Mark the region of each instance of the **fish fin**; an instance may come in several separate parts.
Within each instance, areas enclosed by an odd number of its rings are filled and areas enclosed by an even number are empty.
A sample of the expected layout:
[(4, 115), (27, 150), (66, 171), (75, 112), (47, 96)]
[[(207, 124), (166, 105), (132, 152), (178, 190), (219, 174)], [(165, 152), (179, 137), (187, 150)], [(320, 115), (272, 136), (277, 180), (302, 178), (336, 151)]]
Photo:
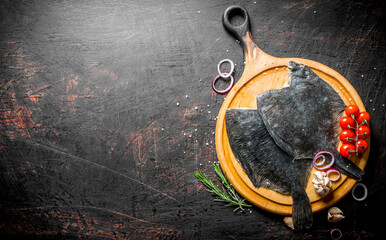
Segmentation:
[(364, 171), (347, 158), (343, 158), (336, 150), (335, 157), (336, 155), (335, 160), (334, 166), (342, 173), (358, 181), (361, 181), (362, 179), (362, 175), (364, 175)]
[(292, 216), (295, 230), (309, 229), (312, 225), (313, 221), (313, 216), (311, 204), (307, 194), (304, 189), (301, 186), (297, 185), (292, 186), (294, 187), (291, 195), (292, 195), (293, 204), (292, 205)]

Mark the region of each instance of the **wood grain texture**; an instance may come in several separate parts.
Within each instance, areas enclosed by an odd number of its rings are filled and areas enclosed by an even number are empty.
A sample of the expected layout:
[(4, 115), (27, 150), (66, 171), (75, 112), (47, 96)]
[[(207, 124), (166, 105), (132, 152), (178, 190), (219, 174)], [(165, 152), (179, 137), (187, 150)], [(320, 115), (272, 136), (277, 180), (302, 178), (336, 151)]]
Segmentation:
[(369, 189), (369, 196), (364, 202), (355, 202), (349, 194), (336, 205), (347, 215), (344, 220), (335, 224), (327, 223), (325, 210), (315, 214), (313, 228), (306, 232), (292, 232), (282, 222), (282, 216), (269, 213), (255, 207), (236, 213), (221, 203), (213, 202), (213, 198), (195, 178), (193, 172), (199, 170), (214, 178), (213, 162), (217, 162), (214, 133), (218, 114), (225, 96), (215, 94), (211, 88), (211, 82), (216, 73), (217, 62), (230, 57), (236, 64), (235, 76), (238, 81), (244, 69), (241, 46), (224, 30), (220, 18), (226, 7), (236, 2), (226, 0), (198, 1), (125, 1), (121, 0), (101, 1), (18, 1), (0, 0), (0, 51), (1, 57), (0, 94), (0, 234), (2, 239), (72, 239), (76, 238), (107, 239), (327, 239), (331, 227), (339, 227), (347, 239), (381, 239), (384, 232), (382, 223), (373, 218), (374, 213), (385, 213), (385, 104), (385, 7), (383, 1), (284, 1), (280, 0), (236, 1), (250, 12), (253, 37), (263, 51), (273, 56), (305, 58), (320, 62), (342, 74), (357, 91), (372, 118), (371, 150), (363, 181)]

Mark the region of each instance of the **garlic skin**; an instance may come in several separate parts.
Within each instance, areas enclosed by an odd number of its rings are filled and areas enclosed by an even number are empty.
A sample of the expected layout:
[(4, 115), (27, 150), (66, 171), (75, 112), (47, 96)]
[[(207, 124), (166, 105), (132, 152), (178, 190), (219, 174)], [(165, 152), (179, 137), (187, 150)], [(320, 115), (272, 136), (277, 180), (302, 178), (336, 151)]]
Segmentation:
[(327, 218), (329, 222), (337, 222), (345, 218), (342, 211), (338, 208), (337, 207), (333, 207), (328, 210), (328, 214)]
[(325, 172), (315, 171), (313, 175), (314, 175), (312, 182), (314, 187), (316, 191), (319, 195), (323, 196), (327, 195), (330, 191), (332, 184), (330, 180)]
[(292, 217), (285, 217), (283, 220), (284, 223), (292, 230), (294, 230), (294, 226), (293, 219)]

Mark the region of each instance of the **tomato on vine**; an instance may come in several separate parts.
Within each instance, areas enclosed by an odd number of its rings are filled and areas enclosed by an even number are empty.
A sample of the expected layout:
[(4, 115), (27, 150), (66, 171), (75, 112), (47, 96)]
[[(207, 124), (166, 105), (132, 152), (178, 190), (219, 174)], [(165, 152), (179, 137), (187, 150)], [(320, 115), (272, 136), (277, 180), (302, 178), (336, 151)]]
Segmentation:
[(343, 144), (340, 148), (340, 153), (343, 157), (348, 158), (352, 155), (352, 153), (356, 152), (356, 148), (353, 144), (349, 143), (345, 143), (347, 144)]
[(370, 135), (370, 130), (368, 126), (364, 125), (360, 125), (357, 130), (357, 134), (359, 139), (365, 139), (369, 137)]
[(339, 135), (339, 139), (343, 144), (340, 149), (341, 156), (348, 158), (355, 153), (357, 155), (366, 152), (368, 149), (368, 142), (364, 139), (367, 139), (370, 135), (369, 122), (371, 118), (369, 113), (365, 111), (360, 112), (358, 106), (354, 105), (348, 105), (345, 110), (346, 116), (342, 117), (339, 123), (342, 129)]
[(354, 105), (350, 105), (346, 107), (345, 112), (347, 116), (351, 116), (353, 115), (355, 117), (359, 115), (359, 110), (358, 106)]
[(352, 118), (348, 116), (343, 116), (345, 117), (342, 117), (340, 121), (340, 125), (342, 129), (354, 129), (356, 125), (355, 120)]
[(364, 153), (368, 148), (368, 144), (366, 140), (362, 139), (358, 139), (357, 144), (356, 142), (356, 146), (357, 148), (359, 153)]
[(355, 138), (356, 136), (354, 132), (350, 130), (346, 129), (342, 131), (341, 132), (339, 135), (340, 140), (344, 143), (353, 143), (355, 142)]
[(365, 111), (361, 112), (360, 112), (358, 116), (357, 115), (356, 119), (359, 125), (360, 124), (369, 124), (371, 118), (369, 113)]

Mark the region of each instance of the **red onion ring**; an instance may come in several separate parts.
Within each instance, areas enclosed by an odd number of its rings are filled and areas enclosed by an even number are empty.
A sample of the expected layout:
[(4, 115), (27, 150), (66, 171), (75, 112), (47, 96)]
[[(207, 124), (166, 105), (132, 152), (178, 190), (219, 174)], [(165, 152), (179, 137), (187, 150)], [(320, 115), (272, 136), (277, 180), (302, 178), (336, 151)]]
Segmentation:
[[(335, 228), (333, 229), (331, 229), (330, 233), (331, 239), (335, 240), (339, 240), (342, 236), (342, 233), (339, 229)], [(338, 234), (338, 236), (335, 236), (333, 235), (336, 230)]]
[[(218, 63), (217, 68), (219, 75), (223, 78), (229, 78), (234, 70), (234, 64), (232, 60), (228, 59), (224, 59), (222, 60)], [(221, 72), (220, 69), (221, 64), (225, 62), (229, 62), (231, 66), (231, 68), (229, 72)]]
[(212, 84), (212, 88), (216, 93), (221, 94), (225, 94), (229, 92), (232, 88), (234, 84), (234, 78), (232, 74), (230, 74), (231, 83), (230, 84), (226, 89), (221, 91), (221, 90), (216, 89), (215, 84), (217, 80), (221, 77), (220, 74), (218, 75), (213, 79)]
[[(323, 165), (325, 163), (326, 159), (326, 157), (325, 156), (321, 154), (322, 155), (318, 156), (319, 157), (315, 159), (314, 164), (314, 165), (319, 167)], [(318, 163), (317, 160), (320, 158), (322, 158), (322, 161)]]
[[(327, 151), (321, 151), (319, 152), (315, 155), (313, 159), (313, 163), (312, 163), (314, 167), (318, 170), (324, 170), (328, 169), (333, 165), (335, 161), (335, 157), (334, 156), (331, 152)], [(328, 165), (323, 166), (322, 167), (320, 163), (316, 163), (316, 161), (319, 157), (321, 155), (325, 155), (323, 154), (327, 154), (331, 155), (332, 159), (331, 159), (330, 163), (326, 164)], [(325, 162), (324, 160), (323, 163)]]
[[(329, 178), (331, 182), (335, 182), (339, 180), (341, 176), (341, 174), (339, 170), (335, 168), (331, 168), (326, 171), (327, 177), (329, 177)], [(334, 179), (331, 179), (329, 176), (330, 173), (337, 173), (338, 175), (338, 177)]]
[[(368, 191), (366, 186), (362, 183), (358, 183), (353, 187), (352, 192), (352, 194), (353, 198), (357, 201), (362, 201), (366, 199), (368, 194)], [(359, 198), (358, 198), (354, 195), (355, 189), (359, 186), (360, 186), (364, 189), (364, 193), (363, 197)]]

